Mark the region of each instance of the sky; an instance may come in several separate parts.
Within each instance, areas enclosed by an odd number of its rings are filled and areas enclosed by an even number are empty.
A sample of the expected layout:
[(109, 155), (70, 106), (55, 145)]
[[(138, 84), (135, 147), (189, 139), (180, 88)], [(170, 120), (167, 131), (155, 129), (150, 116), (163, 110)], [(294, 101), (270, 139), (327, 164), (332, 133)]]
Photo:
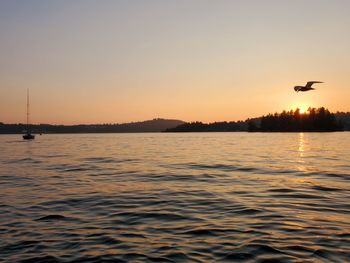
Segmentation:
[[(298, 107), (302, 108), (323, 106), (333, 111), (350, 111), (350, 15), (350, 1), (346, 0), (240, 0), (183, 0), (169, 1), (159, 0), (135, 1), (45, 0), (0, 0), (0, 122), (15, 123), (26, 121), (26, 89), (30, 89), (31, 121), (35, 123), (69, 124), (90, 123), (118, 123), (159, 118), (168, 118), (202, 122), (239, 120)], [(310, 80), (318, 80), (326, 83), (314, 85), (317, 90), (298, 94), (292, 89), (296, 85), (303, 85)]]

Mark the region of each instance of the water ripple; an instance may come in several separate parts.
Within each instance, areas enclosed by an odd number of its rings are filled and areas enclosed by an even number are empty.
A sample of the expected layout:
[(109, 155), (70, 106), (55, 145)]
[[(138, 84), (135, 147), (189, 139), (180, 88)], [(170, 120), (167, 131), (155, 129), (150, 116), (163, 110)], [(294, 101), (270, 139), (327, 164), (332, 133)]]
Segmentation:
[(46, 135), (34, 142), (23, 143), (10, 136), (1, 137), (0, 165), (0, 256), (4, 262), (230, 262), (347, 262), (350, 257), (350, 187), (349, 183), (350, 143), (347, 133), (317, 134), (255, 134), (238, 133), (204, 134), (170, 134)]

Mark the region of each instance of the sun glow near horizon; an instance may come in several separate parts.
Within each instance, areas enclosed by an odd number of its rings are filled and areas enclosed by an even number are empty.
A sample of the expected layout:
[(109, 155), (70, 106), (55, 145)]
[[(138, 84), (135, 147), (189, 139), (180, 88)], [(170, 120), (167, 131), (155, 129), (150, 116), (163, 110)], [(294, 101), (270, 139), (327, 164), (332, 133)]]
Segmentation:
[[(290, 101), (289, 106), (286, 110), (292, 110), (294, 111), (298, 109), (301, 114), (308, 114), (309, 107), (310, 108), (321, 108), (319, 107), (331, 108), (331, 105), (329, 100), (327, 100), (327, 94), (325, 94), (324, 90), (316, 90), (318, 91), (313, 91), (302, 93), (297, 93), (293, 94), (289, 97)], [(288, 100), (288, 97), (284, 98)]]
[(308, 111), (303, 108), (299, 108), (299, 112), (302, 114), (306, 114), (307, 112)]

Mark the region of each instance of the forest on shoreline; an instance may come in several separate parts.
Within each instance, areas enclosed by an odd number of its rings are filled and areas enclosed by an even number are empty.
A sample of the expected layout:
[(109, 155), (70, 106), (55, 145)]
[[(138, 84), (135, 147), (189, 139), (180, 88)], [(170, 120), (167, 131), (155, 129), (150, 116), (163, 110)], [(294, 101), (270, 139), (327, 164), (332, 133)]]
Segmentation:
[(270, 114), (255, 118), (248, 119), (244, 121), (230, 122), (217, 122), (209, 123), (195, 122), (185, 123), (173, 128), (168, 129), (164, 132), (225, 132), (238, 131), (261, 132), (326, 132), (350, 130), (350, 112), (345, 113), (343, 112), (331, 113), (327, 108), (322, 107), (320, 108), (309, 108), (307, 112), (301, 113), (299, 109)]
[[(350, 131), (350, 112), (341, 112), (331, 113), (328, 109), (322, 108), (309, 108), (307, 112), (301, 113), (299, 109), (270, 114), (255, 118), (250, 118), (244, 121), (228, 121), (210, 123), (196, 122), (186, 122), (179, 120), (157, 118), (152, 120), (119, 124), (92, 124), (70, 125), (60, 125), (42, 124), (30, 125), (30, 128), (33, 133), (124, 133), (150, 132), (237, 132), (241, 131), (258, 132), (316, 132), (339, 131)], [(26, 124), (7, 124), (0, 122), (0, 134), (22, 134), (27, 128)]]
[(341, 120), (336, 118), (336, 115), (323, 107), (317, 109), (315, 108), (309, 108), (307, 112), (301, 114), (300, 109), (287, 111), (283, 111), (282, 113), (269, 114), (260, 118), (260, 125), (256, 125), (255, 121), (248, 121), (248, 131), (257, 132), (255, 131), (264, 132), (319, 132), (344, 131), (344, 125)]

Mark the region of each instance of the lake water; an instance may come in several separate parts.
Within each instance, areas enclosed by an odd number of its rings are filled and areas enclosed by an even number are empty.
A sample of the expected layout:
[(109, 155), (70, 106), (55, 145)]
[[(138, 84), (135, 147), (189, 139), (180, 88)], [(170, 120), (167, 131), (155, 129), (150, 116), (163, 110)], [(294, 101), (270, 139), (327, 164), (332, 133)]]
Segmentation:
[(0, 135), (0, 261), (9, 262), (229, 262), (350, 262), (350, 133), (218, 133), (158, 134), (109, 134), (49, 135), (37, 136), (36, 141), (22, 141), (20, 135)]

